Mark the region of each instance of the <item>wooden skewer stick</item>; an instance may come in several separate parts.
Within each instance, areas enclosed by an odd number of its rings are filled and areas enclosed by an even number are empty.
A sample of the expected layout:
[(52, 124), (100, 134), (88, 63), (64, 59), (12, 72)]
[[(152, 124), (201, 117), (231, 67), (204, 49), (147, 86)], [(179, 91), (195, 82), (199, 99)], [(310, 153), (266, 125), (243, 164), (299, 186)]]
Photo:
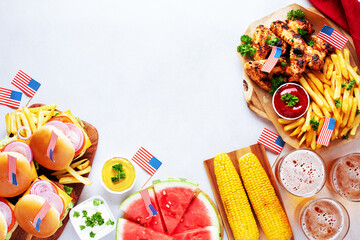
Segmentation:
[(32, 96), (28, 101), (26, 105), (25, 104), (26, 108), (32, 99)]
[(150, 176), (146, 181), (141, 188), (142, 189), (147, 183), (149, 181), (153, 175), (150, 175)]

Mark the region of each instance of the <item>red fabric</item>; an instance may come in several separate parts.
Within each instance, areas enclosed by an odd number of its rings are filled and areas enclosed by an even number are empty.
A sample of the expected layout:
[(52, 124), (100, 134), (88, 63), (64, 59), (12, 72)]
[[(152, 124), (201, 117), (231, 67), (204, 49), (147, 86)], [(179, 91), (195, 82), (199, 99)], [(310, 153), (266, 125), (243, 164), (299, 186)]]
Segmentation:
[(320, 11), (339, 25), (345, 30), (352, 36), (357, 53), (357, 54), (360, 59), (360, 2), (357, 0), (310, 0), (311, 3)]

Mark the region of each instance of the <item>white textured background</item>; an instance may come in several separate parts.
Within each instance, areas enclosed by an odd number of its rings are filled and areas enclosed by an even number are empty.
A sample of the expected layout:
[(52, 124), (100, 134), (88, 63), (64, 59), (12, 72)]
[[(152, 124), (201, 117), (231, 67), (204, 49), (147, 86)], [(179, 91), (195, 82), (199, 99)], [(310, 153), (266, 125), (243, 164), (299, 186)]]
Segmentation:
[[(0, 1), (0, 86), (15, 89), (10, 83), (20, 68), (42, 84), (31, 103), (56, 103), (61, 110), (71, 109), (76, 115), (92, 124), (98, 129), (100, 137), (98, 148), (90, 178), (93, 183), (91, 187), (85, 187), (80, 201), (99, 194), (105, 198), (116, 218), (122, 216), (118, 206), (125, 197), (107, 193), (100, 184), (101, 167), (104, 161), (115, 156), (122, 156), (130, 159), (139, 147), (144, 146), (164, 163), (153, 178), (183, 177), (199, 183), (204, 191), (213, 196), (202, 162), (221, 151), (227, 152), (253, 144), (264, 127), (274, 129), (269, 122), (258, 117), (247, 108), (242, 91), (242, 67), (235, 53), (240, 37), (251, 22), (293, 2), (289, 1), (190, 0), (178, 1), (171, 0), (135, 1), (106, 0), (22, 1)], [(324, 188), (318, 196), (333, 196), (350, 209), (352, 229), (347, 239), (356, 239), (356, 224), (360, 223), (358, 217), (360, 206), (341, 199)], [(282, 192), (283, 197), (296, 239), (304, 239), (294, 215), (294, 207), (303, 200)], [(321, 155), (328, 159), (359, 150), (359, 140)], [(4, 115), (13, 109), (0, 105), (0, 135), (5, 136)], [(75, 231), (69, 223), (60, 239), (74, 239)], [(138, 169), (138, 180), (134, 190), (139, 189), (147, 177), (146, 173)], [(297, 1), (306, 8), (312, 5), (307, 1)], [(276, 155), (268, 152), (271, 163)], [(114, 240), (114, 232), (105, 238)], [(26, 104), (28, 97), (23, 97), (22, 105)], [(284, 153), (291, 148), (285, 148)]]

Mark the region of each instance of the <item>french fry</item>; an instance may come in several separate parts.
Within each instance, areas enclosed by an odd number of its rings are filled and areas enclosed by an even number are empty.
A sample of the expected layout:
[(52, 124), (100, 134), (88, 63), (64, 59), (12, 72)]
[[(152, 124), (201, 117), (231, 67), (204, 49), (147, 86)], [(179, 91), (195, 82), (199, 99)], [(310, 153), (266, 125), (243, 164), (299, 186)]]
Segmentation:
[(312, 138), (312, 140), (310, 144), (311, 147), (314, 151), (316, 148), (316, 144), (317, 146), (316, 141), (316, 133), (317, 132), (313, 131)]
[(15, 112), (11, 112), (13, 113), (10, 113), (11, 129), (11, 133), (14, 135), (18, 134), (17, 133), (17, 122)]
[(306, 135), (305, 134), (299, 142), (299, 148), (301, 146), (306, 139)]
[(302, 126), (300, 124), (290, 135), (290, 136), (294, 136), (298, 135), (301, 131)]
[[(59, 181), (60, 184), (70, 184), (79, 183), (83, 183), (83, 182), (74, 177), (62, 177), (64, 178), (60, 178)], [(82, 178), (85, 180), (83, 181), (90, 182), (90, 186), (91, 184), (91, 183), (89, 179), (87, 178)]]
[(343, 95), (342, 104), (341, 108), (342, 106), (342, 111), (345, 112), (349, 111), (348, 110), (349, 105), (348, 103), (349, 101), (350, 91), (345, 89)]
[(326, 57), (324, 63), (322, 70), (323, 74), (324, 72), (324, 76), (326, 79), (326, 74), (330, 63), (331, 61), (329, 57)]
[(88, 167), (90, 163), (90, 161), (85, 161), (85, 162), (77, 166), (77, 169), (82, 170)]
[(322, 72), (313, 70), (310, 72), (313, 73), (319, 80), (325, 84), (329, 85), (329, 86), (331, 85), (331, 81), (327, 80), (325, 76)]
[(355, 88), (354, 89), (354, 94), (358, 101), (358, 109), (360, 109), (360, 105), (359, 107), (360, 103), (359, 105), (360, 101), (360, 91), (359, 87)]
[(319, 120), (319, 125), (317, 130), (316, 133), (318, 135), (319, 135), (322, 127), (324, 123), (324, 120), (326, 119), (322, 118)]
[(335, 92), (336, 86), (336, 80), (337, 80), (336, 76), (336, 72), (334, 72), (336, 71), (332, 72), (331, 79), (331, 85), (330, 85), (333, 92)]
[(299, 81), (300, 81), (300, 84), (304, 87), (311, 97), (317, 104), (320, 108), (324, 107), (324, 103), (311, 88), (304, 77), (301, 77)]
[(349, 128), (351, 128), (352, 125), (354, 121), (356, 114), (357, 107), (358, 103), (357, 98), (353, 98), (352, 106), (350, 114), (349, 119), (346, 126)]
[[(82, 176), (83, 175), (89, 173), (91, 170), (91, 166), (87, 166), (89, 167), (82, 169), (84, 170), (78, 171), (77, 172), (78, 174)], [(72, 177), (72, 175), (70, 174), (66, 174), (64, 175), (57, 175), (56, 178), (61, 179), (59, 178), (68, 177)]]
[(43, 106), (33, 108), (29, 108), (29, 111), (32, 113), (38, 113), (38, 112), (40, 109), (44, 111), (51, 111), (54, 107), (55, 106), (56, 109), (56, 105), (45, 105)]
[(288, 124), (293, 122), (295, 120), (289, 120), (281, 118), (278, 118), (278, 122), (281, 124)]
[(323, 93), (323, 91), (324, 91), (322, 82), (312, 73), (308, 72), (310, 73), (307, 73), (307, 75), (309, 78), (315, 85), (320, 92)]
[(55, 110), (57, 106), (55, 105), (51, 105), (52, 107), (50, 111), (46, 117), (45, 116), (44, 123), (46, 123), (54, 114)]
[(347, 133), (351, 128), (346, 127), (342, 129), (340, 133), (341, 138), (342, 137), (347, 135)]
[[(349, 119), (350, 114), (351, 110), (351, 107), (350, 107), (346, 113), (344, 113), (340, 127), (342, 127), (342, 128), (346, 126)], [(349, 97), (349, 106), (351, 106), (352, 106), (353, 98), (354, 97)]]
[(66, 169), (71, 175), (82, 183), (86, 185), (90, 185), (92, 184), (90, 180), (87, 178), (85, 178), (78, 174), (74, 169), (69, 166), (70, 167), (66, 167)]
[(350, 60), (349, 56), (350, 54), (349, 53), (349, 49), (348, 48), (344, 48), (343, 53), (345, 61), (350, 64)]
[(44, 114), (42, 109), (39, 109), (37, 116), (38, 120), (37, 127), (39, 128), (44, 125)]
[(284, 130), (287, 131), (291, 130), (303, 124), (305, 120), (305, 118), (303, 117), (299, 119), (298, 119), (295, 121), (285, 126), (284, 125)]
[(335, 67), (335, 70), (338, 77), (341, 77), (342, 73), (341, 75), (341, 69), (339, 60), (337, 55), (335, 54), (331, 54), (331, 58), (333, 63), (334, 63)]
[(346, 66), (348, 71), (352, 76), (355, 80), (355, 81), (359, 86), (360, 82), (360, 78), (359, 76), (354, 70), (349, 63), (346, 63)]
[[(88, 161), (88, 159), (83, 159), (81, 160), (80, 160), (76, 162), (71, 164), (70, 166), (71, 168), (75, 168), (80, 165), (86, 161)], [(50, 175), (54, 176), (66, 174), (68, 171), (65, 169), (61, 170), (55, 172), (52, 172)]]
[(360, 114), (358, 114), (355, 118), (354, 122), (353, 123), (351, 131), (350, 130), (350, 135), (352, 135), (352, 136), (356, 134), (357, 129), (360, 123)]
[(23, 112), (28, 122), (28, 124), (32, 132), (34, 132), (36, 129), (35, 122), (34, 124), (33, 118), (29, 110), (25, 105), (23, 108)]
[(340, 98), (341, 93), (342, 89), (342, 77), (340, 76), (336, 76), (336, 81), (334, 93), (334, 99), (336, 99)]
[(336, 120), (336, 121), (341, 122), (341, 117), (334, 103), (334, 101), (331, 97), (330, 92), (329, 94), (329, 89), (325, 89), (325, 97), (328, 102), (329, 103), (333, 113)]
[(310, 122), (312, 113), (312, 106), (310, 105), (306, 114), (306, 117), (305, 122), (302, 128), (302, 132), (306, 132), (310, 130), (311, 128)]
[(11, 126), (11, 120), (10, 115), (8, 112), (5, 116), (6, 128), (6, 130), (9, 135), (11, 134), (11, 129), (12, 131)]
[(305, 143), (306, 143), (306, 147), (310, 147), (311, 141), (312, 143), (313, 133), (314, 133), (313, 129), (311, 129), (305, 133), (306, 138)]
[(329, 104), (326, 100), (323, 95), (317, 88), (313, 82), (309, 80), (309, 82), (308, 82), (310, 86), (317, 95), (324, 103), (324, 107), (328, 112), (332, 112), (332, 110)]
[(322, 112), (315, 102), (312, 102), (311, 105), (312, 105), (312, 109), (316, 115), (320, 117), (321, 118), (325, 117), (324, 116)]
[(337, 73), (332, 69), (334, 69), (334, 64), (331, 60), (328, 67), (326, 74), (324, 71), (325, 76), (329, 81), (332, 76), (334, 72)]
[(343, 56), (342, 52), (340, 50), (336, 49), (336, 53), (338, 57), (339, 62), (341, 70), (341, 72), (345, 79), (349, 79), (349, 75), (346, 67), (346, 63)]

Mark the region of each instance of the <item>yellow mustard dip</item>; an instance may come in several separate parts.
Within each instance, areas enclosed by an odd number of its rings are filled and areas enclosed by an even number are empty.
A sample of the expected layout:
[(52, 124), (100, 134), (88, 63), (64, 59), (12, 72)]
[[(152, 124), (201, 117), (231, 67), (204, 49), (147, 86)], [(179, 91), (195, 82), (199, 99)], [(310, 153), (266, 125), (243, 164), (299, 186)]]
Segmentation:
[[(135, 171), (134, 167), (130, 162), (130, 161), (124, 158), (116, 157), (107, 161), (104, 165), (102, 171), (102, 180), (104, 184), (109, 190), (117, 192), (121, 192), (131, 188), (135, 180)], [(119, 163), (123, 164), (122, 169), (126, 174), (126, 175), (125, 179), (121, 179), (117, 182), (113, 182), (111, 178), (116, 176), (117, 172), (116, 171), (112, 169), (112, 166)]]

